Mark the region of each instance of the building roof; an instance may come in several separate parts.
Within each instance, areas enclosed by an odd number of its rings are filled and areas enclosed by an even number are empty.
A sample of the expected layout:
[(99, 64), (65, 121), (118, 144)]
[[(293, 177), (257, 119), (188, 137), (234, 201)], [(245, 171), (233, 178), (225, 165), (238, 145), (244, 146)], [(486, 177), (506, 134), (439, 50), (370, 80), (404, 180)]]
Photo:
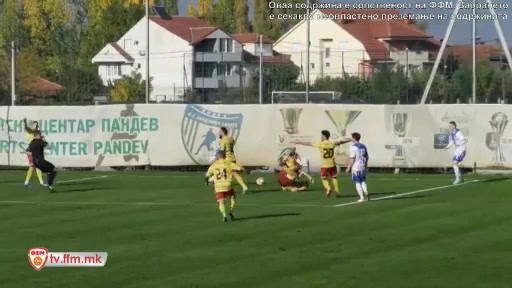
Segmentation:
[(29, 90), (31, 94), (43, 95), (47, 95), (52, 96), (56, 95), (64, 90), (64, 87), (58, 84), (43, 78), (37, 77), (36, 77), (27, 85), (26, 89), (28, 92)]
[(337, 24), (363, 44), (371, 60), (385, 60), (389, 58), (389, 54), (387, 44), (382, 40), (395, 39), (405, 40), (410, 39), (423, 40), (434, 46), (438, 46), (439, 44), (435, 45), (436, 41), (429, 35), (415, 26), (413, 22), (408, 20), (370, 20), (356, 19), (361, 15), (380, 15), (381, 18), (389, 17), (389, 15), (399, 15), (401, 11), (393, 9), (322, 9), (321, 12), (328, 15), (346, 15), (337, 17), (339, 20), (334, 20)]
[(108, 44), (110, 45), (122, 56), (129, 62), (134, 61), (134, 58), (128, 53), (119, 45), (115, 42), (112, 42)]
[(194, 44), (199, 42), (218, 29), (217, 27), (213, 27), (204, 21), (200, 19), (195, 17), (173, 16), (169, 19), (164, 19), (158, 16), (153, 16), (149, 18), (155, 23), (164, 28), (173, 34), (181, 38), (191, 44)]
[[(243, 33), (239, 34), (233, 34), (231, 35), (234, 39), (240, 43), (245, 44), (259, 44), (260, 42), (260, 35), (255, 33)], [(273, 40), (264, 36), (262, 38), (262, 44), (273, 44), (274, 42)]]
[[(472, 61), (473, 45), (469, 44), (467, 45), (459, 45), (447, 46), (443, 54), (443, 59), (451, 56), (457, 57), (460, 61)], [(486, 44), (475, 45), (475, 52), (477, 61), (482, 60), (488, 60), (503, 53), (500, 48), (494, 45)], [(434, 60), (438, 53), (433, 53), (432, 56)]]

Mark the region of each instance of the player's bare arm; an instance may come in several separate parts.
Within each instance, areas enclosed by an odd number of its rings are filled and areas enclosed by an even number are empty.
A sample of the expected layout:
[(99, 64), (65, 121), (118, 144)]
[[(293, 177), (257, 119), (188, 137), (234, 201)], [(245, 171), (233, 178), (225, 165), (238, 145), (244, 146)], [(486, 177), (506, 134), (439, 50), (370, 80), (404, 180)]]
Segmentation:
[(348, 139), (346, 140), (335, 141), (337, 142), (333, 143), (337, 146), (345, 144), (350, 142), (353, 140)]
[(350, 173), (351, 169), (355, 162), (355, 158), (350, 158), (350, 162), (346, 169), (346, 173)]
[(25, 131), (28, 133), (32, 133), (34, 132), (33, 129), (28, 126), (27, 119), (25, 118), (23, 119), (24, 127)]

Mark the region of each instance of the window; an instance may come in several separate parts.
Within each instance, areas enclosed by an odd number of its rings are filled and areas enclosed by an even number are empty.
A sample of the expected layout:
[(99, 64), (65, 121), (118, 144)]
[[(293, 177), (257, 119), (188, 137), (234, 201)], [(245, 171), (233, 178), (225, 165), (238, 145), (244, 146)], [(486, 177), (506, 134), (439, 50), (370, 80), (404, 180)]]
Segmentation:
[(124, 49), (131, 49), (132, 45), (132, 40), (130, 39), (125, 39), (124, 42)]
[(234, 48), (233, 41), (232, 39), (220, 39), (220, 52), (226, 53), (230, 52), (234, 52)]
[(325, 48), (325, 58), (330, 58), (330, 52), (331, 52), (329, 47), (327, 48)]
[(138, 70), (139, 69), (141, 68), (141, 64), (139, 62), (137, 65)]
[(219, 66), (219, 71), (218, 75), (221, 76), (232, 76), (234, 71), (235, 66), (232, 64), (220, 63)]
[(315, 64), (314, 63), (310, 63), (310, 66), (313, 70), (315, 68)]
[(106, 68), (107, 72), (107, 76), (112, 76), (112, 67), (111, 65), (107, 65)]
[(114, 76), (120, 76), (121, 74), (121, 66), (122, 65), (118, 64), (113, 66), (113, 70)]
[(107, 65), (106, 69), (107, 71), (107, 76), (120, 76), (121, 74), (121, 65), (119, 64), (110, 64), (112, 65)]
[(325, 65), (326, 67), (330, 67), (330, 63), (328, 62), (326, 62)]

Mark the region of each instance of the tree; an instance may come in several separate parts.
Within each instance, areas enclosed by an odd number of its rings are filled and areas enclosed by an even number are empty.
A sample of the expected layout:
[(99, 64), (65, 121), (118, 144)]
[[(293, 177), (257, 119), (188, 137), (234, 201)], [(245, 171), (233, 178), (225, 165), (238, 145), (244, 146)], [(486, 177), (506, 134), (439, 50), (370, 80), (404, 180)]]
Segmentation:
[(23, 7), (18, 0), (4, 0), (1, 13), (0, 22), (0, 43), (9, 43), (15, 41), (18, 47), (26, 47), (29, 43), (29, 34), (23, 22), (25, 17), (24, 14)]
[(387, 64), (383, 64), (376, 68), (376, 71), (369, 80), (371, 89), (370, 92), (371, 102), (378, 104), (396, 104), (397, 101), (401, 99), (403, 95), (405, 95), (407, 87), (407, 80), (404, 76), (403, 70), (393, 71)]
[(6, 53), (1, 49), (0, 50), (0, 105), (8, 105), (10, 102), (10, 82), (11, 76), (10, 74), (9, 55)]
[(196, 9), (193, 3), (191, 2), (190, 1), (187, 11), (187, 15), (191, 17), (199, 17), (198, 11)]
[(476, 68), (477, 80), (477, 89), (476, 93), (478, 102), (492, 102), (496, 103), (498, 97), (496, 97), (498, 90), (499, 84), (497, 76), (497, 71), (495, 67), (492, 67), (489, 61), (484, 60), (479, 62)]
[(166, 12), (170, 15), (179, 15), (179, 10), (178, 1), (176, 0), (163, 0), (163, 2)]
[(234, 7), (234, 0), (219, 0), (214, 6), (213, 15), (209, 19), (210, 24), (220, 28), (227, 33), (232, 33), (235, 29)]
[(133, 103), (141, 103), (145, 101), (145, 86), (146, 81), (142, 79), (142, 75), (133, 73), (131, 76), (124, 76), (120, 79), (114, 81), (110, 94), (112, 102), (120, 102), (124, 103), (128, 102)]
[(24, 49), (23, 49), (17, 54), (16, 61), (17, 67), (16, 71), (16, 75), (18, 91), (21, 96), (26, 95), (30, 93), (31, 83), (38, 77), (44, 77), (45, 63), (45, 59), (39, 56), (37, 52), (34, 48), (29, 47)]
[(469, 99), (467, 98), (472, 96), (472, 85), (469, 84), (472, 83), (472, 70), (469, 65), (462, 63), (464, 64), (459, 65), (459, 69), (458, 69), (453, 73), (451, 78), (452, 84), (451, 94), (455, 99), (459, 99), (466, 104)]
[(210, 19), (211, 15), (211, 10), (212, 12), (213, 8), (212, 0), (199, 0), (198, 3), (198, 9), (197, 9), (199, 17), (206, 20)]
[[(268, 103), (271, 97), (272, 91), (279, 91), (294, 90), (298, 86), (297, 79), (300, 73), (300, 68), (292, 64), (271, 64), (266, 66), (262, 74), (263, 78), (263, 92), (264, 102)], [(259, 73), (258, 69), (255, 69), (251, 78), (251, 88), (253, 96), (259, 94)]]
[(253, 9), (254, 13), (253, 22), (253, 32), (259, 34), (267, 36), (271, 30), (272, 26), (270, 22), (269, 16), (271, 12), (268, 6), (270, 0), (261, 0), (259, 1), (253, 1)]
[(247, 0), (236, 0), (234, 6), (235, 27), (234, 30), (235, 33), (244, 33), (248, 32), (248, 26), (249, 22), (248, 17), (248, 9), (249, 11)]

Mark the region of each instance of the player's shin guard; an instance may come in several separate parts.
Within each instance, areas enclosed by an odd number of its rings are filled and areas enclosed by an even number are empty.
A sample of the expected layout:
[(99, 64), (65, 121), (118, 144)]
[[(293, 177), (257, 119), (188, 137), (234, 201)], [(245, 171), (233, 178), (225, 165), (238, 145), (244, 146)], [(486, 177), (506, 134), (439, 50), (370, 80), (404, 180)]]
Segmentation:
[(231, 197), (230, 200), (230, 210), (231, 214), (233, 212), (235, 207), (236, 201), (235, 197)]
[(36, 169), (36, 173), (40, 183), (42, 185), (44, 184), (43, 175), (42, 171), (38, 169)]
[(218, 202), (219, 206), (219, 210), (223, 216), (224, 217), (226, 217), (226, 211), (224, 203), (224, 201), (220, 201)]
[(334, 191), (338, 194), (340, 194), (339, 187), (338, 179), (336, 178), (332, 178), (332, 184), (334, 188)]
[(322, 184), (326, 191), (330, 191), (331, 189), (329, 182), (327, 179), (321, 179)]
[(460, 179), (461, 174), (458, 165), (454, 164), (453, 166), (455, 177), (458, 179)]
[(356, 184), (356, 189), (358, 194), (360, 198), (360, 199), (364, 199), (364, 195), (363, 188), (361, 183), (356, 183), (355, 186)]
[(47, 173), (47, 182), (48, 186), (52, 186), (56, 177), (57, 173), (56, 171), (52, 171), (52, 172)]
[(240, 175), (241, 174), (235, 173), (233, 173), (233, 176), (239, 184), (243, 189), (243, 190), (247, 190), (247, 187), (243, 179)]
[(29, 167), (27, 173), (25, 181), (25, 184), (28, 184), (29, 183), (31, 178), (33, 174), (34, 167)]
[(365, 196), (368, 196), (368, 191), (366, 182), (362, 182), (361, 185), (363, 192)]

